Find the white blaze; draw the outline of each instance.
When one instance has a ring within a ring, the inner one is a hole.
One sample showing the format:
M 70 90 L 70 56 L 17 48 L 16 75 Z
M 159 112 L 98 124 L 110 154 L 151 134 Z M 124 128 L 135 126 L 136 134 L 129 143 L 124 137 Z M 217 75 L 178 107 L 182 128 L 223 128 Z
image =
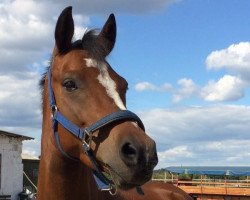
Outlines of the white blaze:
M 86 59 L 85 59 L 87 68 L 88 67 L 92 67 L 99 68 L 100 72 L 100 73 L 97 77 L 97 78 L 100 83 L 105 89 L 109 97 L 111 97 L 114 101 L 117 106 L 122 110 L 126 110 L 126 108 L 121 99 L 119 94 L 116 89 L 116 85 L 115 81 L 111 78 L 108 72 L 108 69 L 105 63 L 103 62 L 97 63 L 97 61 L 93 59 L 89 58 L 88 58 Z

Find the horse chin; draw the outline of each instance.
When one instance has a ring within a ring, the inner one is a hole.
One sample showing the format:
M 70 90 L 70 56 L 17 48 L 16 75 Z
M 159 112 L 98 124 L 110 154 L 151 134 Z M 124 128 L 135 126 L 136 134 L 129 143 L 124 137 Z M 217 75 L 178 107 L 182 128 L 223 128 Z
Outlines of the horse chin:
M 137 184 L 133 184 L 125 182 L 120 182 L 120 184 L 118 186 L 119 189 L 127 191 L 125 190 L 129 190 L 136 187 L 141 186 Z
M 122 190 L 129 190 L 136 187 L 140 186 L 144 184 L 150 180 L 151 180 L 152 174 L 152 173 L 150 174 L 139 178 L 137 177 L 129 178 L 128 180 L 128 174 L 126 174 L 122 175 L 118 173 L 112 169 L 109 169 L 110 174 L 112 178 L 112 180 L 117 187 L 118 188 Z

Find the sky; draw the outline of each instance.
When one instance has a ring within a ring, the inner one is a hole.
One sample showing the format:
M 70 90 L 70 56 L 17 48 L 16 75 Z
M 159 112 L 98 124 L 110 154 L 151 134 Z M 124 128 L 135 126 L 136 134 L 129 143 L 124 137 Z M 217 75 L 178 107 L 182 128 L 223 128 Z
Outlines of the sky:
M 42 117 L 41 106 L 41 96 L 38 84 L 41 76 L 48 64 L 54 44 L 54 30 L 57 17 L 65 6 L 72 5 L 75 23 L 75 39 L 81 38 L 86 28 L 101 28 L 110 14 L 114 12 L 117 22 L 117 40 L 114 50 L 107 59 L 111 66 L 128 81 L 129 85 L 127 96 L 127 108 L 139 115 L 144 123 L 148 134 L 156 141 L 159 160 L 158 168 L 173 166 L 250 166 L 250 135 L 249 131 L 250 119 L 250 1 L 244 0 L 153 0 L 140 0 L 136 1 L 128 0 L 110 0 L 106 1 L 94 0 L 90 1 L 82 0 L 65 1 L 61 0 L 48 1 L 24 0 L 0 0 L 0 129 L 33 137 L 36 140 L 24 141 L 23 152 L 37 157 L 40 153 L 40 145 Z

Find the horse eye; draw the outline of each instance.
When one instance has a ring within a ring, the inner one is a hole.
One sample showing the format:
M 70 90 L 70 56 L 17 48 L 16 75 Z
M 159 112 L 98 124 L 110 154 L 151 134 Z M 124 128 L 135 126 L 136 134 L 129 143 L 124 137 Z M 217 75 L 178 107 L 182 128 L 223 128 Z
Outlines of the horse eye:
M 71 92 L 72 91 L 76 90 L 77 88 L 77 87 L 76 83 L 72 80 L 65 80 L 63 83 L 63 88 L 64 86 L 66 90 Z

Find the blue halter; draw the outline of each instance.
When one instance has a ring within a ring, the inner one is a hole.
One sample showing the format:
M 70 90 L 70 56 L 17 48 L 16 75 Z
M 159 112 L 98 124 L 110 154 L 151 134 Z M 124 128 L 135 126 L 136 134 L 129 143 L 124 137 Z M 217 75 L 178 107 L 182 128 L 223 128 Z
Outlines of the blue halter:
M 129 121 L 133 121 L 137 122 L 139 127 L 144 130 L 145 130 L 144 126 L 142 122 L 138 116 L 132 112 L 127 110 L 120 110 L 116 112 L 110 114 L 103 118 L 99 120 L 95 123 L 90 126 L 85 128 L 81 128 L 76 125 L 66 118 L 59 110 L 56 105 L 54 93 L 52 87 L 52 77 L 51 66 L 48 71 L 48 88 L 50 105 L 52 113 L 52 123 L 53 133 L 56 145 L 60 152 L 66 157 L 72 160 L 79 161 L 79 159 L 71 156 L 65 152 L 60 144 L 59 136 L 57 130 L 58 123 L 60 124 L 72 134 L 83 143 L 83 149 L 86 154 L 94 166 L 93 175 L 96 182 L 99 190 L 104 191 L 109 191 L 111 194 L 115 188 L 109 179 L 107 179 L 100 169 L 100 168 L 93 155 L 90 145 L 92 138 L 92 134 L 97 130 L 111 123 L 120 121 L 124 120 Z M 136 191 L 141 190 L 139 187 Z

